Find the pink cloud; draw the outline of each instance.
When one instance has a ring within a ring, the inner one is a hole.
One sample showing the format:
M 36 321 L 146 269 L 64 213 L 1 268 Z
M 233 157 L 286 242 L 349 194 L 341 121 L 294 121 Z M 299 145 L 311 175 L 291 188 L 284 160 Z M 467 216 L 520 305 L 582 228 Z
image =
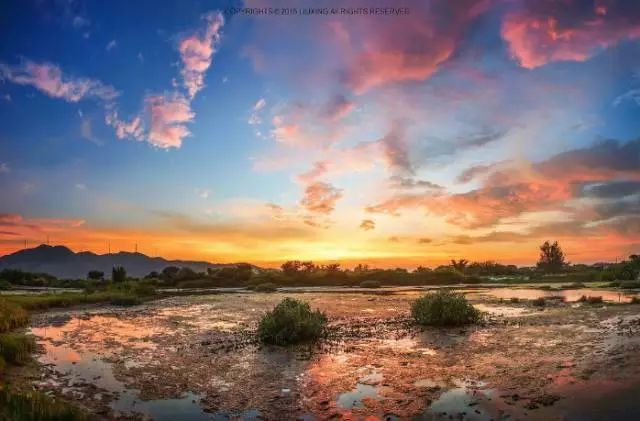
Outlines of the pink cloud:
M 470 21 L 486 10 L 489 2 L 464 0 L 454 2 L 442 0 L 420 4 L 412 5 L 410 14 L 398 17 L 392 20 L 382 18 L 370 17 L 365 20 L 357 20 L 344 25 L 333 24 L 328 27 L 345 50 L 350 51 L 345 76 L 345 83 L 357 94 L 361 94 L 373 88 L 392 83 L 425 80 L 434 74 L 442 64 L 450 58 L 455 50 L 464 30 Z
M 56 65 L 48 63 L 36 63 L 28 60 L 18 66 L 11 66 L 0 62 L 0 79 L 6 79 L 15 84 L 32 86 L 53 98 L 59 98 L 69 102 L 78 102 L 83 99 L 92 98 L 108 101 L 113 101 L 119 94 L 114 88 L 99 81 L 87 78 L 80 78 L 64 75 L 61 69 Z
M 337 95 L 330 100 L 324 107 L 321 113 L 323 117 L 332 122 L 340 120 L 344 118 L 352 112 L 355 108 L 355 104 L 351 101 L 341 95 Z
M 336 202 L 343 197 L 342 190 L 341 190 L 328 183 L 316 181 L 307 186 L 305 189 L 304 196 L 300 204 L 306 209 L 311 212 L 323 214 L 329 214 L 334 210 Z
M 296 143 L 299 137 L 300 132 L 300 128 L 298 124 L 290 122 L 285 121 L 285 117 L 281 115 L 278 115 L 273 118 L 272 122 L 274 127 L 271 132 L 276 141 L 289 144 Z
M 138 140 L 143 140 L 145 135 L 142 120 L 140 116 L 136 116 L 128 123 L 119 119 L 118 116 L 117 111 L 114 110 L 106 115 L 105 122 L 115 128 L 116 132 L 116 136 L 120 139 L 131 138 Z
M 309 183 L 326 174 L 328 171 L 329 164 L 328 161 L 318 161 L 314 163 L 314 164 L 312 169 L 298 176 L 298 180 L 303 183 Z
M 626 39 L 635 39 L 640 37 L 640 10 L 634 2 L 614 1 L 598 1 L 590 8 L 585 8 L 584 3 L 577 0 L 569 0 L 561 2 L 542 2 L 529 0 L 524 2 L 524 9 L 508 14 L 503 23 L 502 36 L 507 42 L 512 55 L 524 68 L 532 69 L 556 61 L 584 61 L 603 49 L 609 48 Z
M 152 144 L 160 148 L 180 147 L 184 138 L 190 135 L 190 132 L 184 124 L 192 121 L 195 115 L 191 109 L 189 100 L 181 95 L 175 94 L 171 97 L 165 96 L 151 96 L 146 98 L 146 105 L 151 119 L 148 141 Z
M 183 66 L 181 73 L 184 81 L 184 85 L 187 90 L 189 97 L 192 98 L 204 87 L 204 76 L 206 72 L 211 65 L 213 55 L 220 40 L 220 32 L 224 22 L 223 16 L 217 12 L 205 15 L 206 27 L 202 33 L 192 35 L 181 40 L 179 44 L 179 50 Z

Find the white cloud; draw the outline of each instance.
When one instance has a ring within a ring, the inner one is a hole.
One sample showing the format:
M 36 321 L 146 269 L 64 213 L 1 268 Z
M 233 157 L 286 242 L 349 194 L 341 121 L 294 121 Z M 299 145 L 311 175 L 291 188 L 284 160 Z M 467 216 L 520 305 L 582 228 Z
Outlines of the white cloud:
M 116 40 L 111 40 L 106 46 L 106 51 L 110 51 L 117 47 L 118 44 L 117 44 Z
M 208 199 L 211 193 L 211 191 L 207 189 L 196 188 L 195 191 L 196 195 L 201 198 L 204 199 Z

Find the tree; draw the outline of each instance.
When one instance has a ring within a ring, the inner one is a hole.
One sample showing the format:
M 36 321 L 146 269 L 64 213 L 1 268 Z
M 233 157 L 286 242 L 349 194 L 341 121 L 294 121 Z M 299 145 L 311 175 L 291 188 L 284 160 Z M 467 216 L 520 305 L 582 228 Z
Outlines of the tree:
M 328 273 L 333 274 L 337 273 L 341 271 L 340 266 L 342 266 L 338 263 L 331 263 L 333 264 L 328 264 L 323 267 L 324 270 Z
M 127 276 L 125 268 L 121 266 L 117 266 L 112 268 L 112 280 L 114 283 L 118 283 L 126 281 Z
M 95 270 L 93 270 L 88 272 L 87 277 L 90 280 L 100 280 L 104 278 L 104 272 Z
M 545 241 L 540 247 L 540 256 L 537 267 L 547 273 L 552 273 L 561 271 L 564 266 L 567 265 L 563 251 L 556 240 L 552 245 L 549 241 Z
M 167 280 L 171 280 L 176 278 L 178 273 L 181 269 L 175 266 L 167 266 L 169 267 L 165 267 L 162 271 L 162 277 Z
M 453 258 L 451 261 L 451 266 L 462 273 L 464 273 L 469 261 L 465 259 L 461 259 L 457 261 Z
M 290 276 L 297 275 L 301 268 L 302 264 L 300 261 L 295 260 L 293 261 L 288 261 L 282 264 L 281 266 L 282 272 L 286 275 Z

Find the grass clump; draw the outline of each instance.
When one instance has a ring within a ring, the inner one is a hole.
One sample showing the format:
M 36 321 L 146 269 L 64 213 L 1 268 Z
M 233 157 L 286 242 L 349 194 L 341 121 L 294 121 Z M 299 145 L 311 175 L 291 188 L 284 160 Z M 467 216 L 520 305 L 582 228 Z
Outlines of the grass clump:
M 263 343 L 278 345 L 287 345 L 301 342 L 314 341 L 322 337 L 324 333 L 327 319 L 324 313 L 318 310 L 312 311 L 308 303 L 289 298 L 285 298 L 270 312 L 265 315 L 261 320 L 259 324 L 258 333 L 259 338 Z
M 29 319 L 27 311 L 18 304 L 0 298 L 0 332 L 5 332 L 26 325 Z
M 32 421 L 36 420 L 49 421 L 84 421 L 88 419 L 81 411 L 64 402 L 55 400 L 41 393 L 35 392 L 18 392 L 9 390 L 5 388 L 0 388 L 0 420 L 25 421 Z
M 22 334 L 14 333 L 5 333 L 0 335 L 0 355 L 5 362 L 13 364 L 23 364 L 31 360 L 31 355 L 35 349 L 35 342 L 32 338 Z
M 591 304 L 602 304 L 603 300 L 602 296 L 588 296 L 582 295 L 578 300 L 578 302 L 586 303 Z
M 422 325 L 445 326 L 455 326 L 479 322 L 481 316 L 480 312 L 471 305 L 462 294 L 455 293 L 445 290 L 441 290 L 434 293 L 430 293 L 413 302 L 411 309 L 411 313 L 414 319 L 417 323 Z
M 381 283 L 379 281 L 375 280 L 364 280 L 366 281 L 362 281 L 359 286 L 362 288 L 379 288 L 381 287 Z
M 259 292 L 273 292 L 277 291 L 277 285 L 276 285 L 272 283 L 260 283 L 262 284 L 255 285 L 253 289 L 254 291 Z

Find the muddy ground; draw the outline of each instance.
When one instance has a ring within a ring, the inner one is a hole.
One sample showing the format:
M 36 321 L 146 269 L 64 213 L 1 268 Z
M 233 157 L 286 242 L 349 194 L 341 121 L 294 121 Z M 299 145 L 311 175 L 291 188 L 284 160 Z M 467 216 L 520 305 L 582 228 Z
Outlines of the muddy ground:
M 100 307 L 35 314 L 31 330 L 40 344 L 37 369 L 25 371 L 24 381 L 51 394 L 61 396 L 89 410 L 95 418 L 212 419 L 362 419 L 368 416 L 389 419 L 640 419 L 640 305 L 611 302 L 599 306 L 550 299 L 542 309 L 525 300 L 514 302 L 468 290 L 468 299 L 488 315 L 482 325 L 451 329 L 417 328 L 409 320 L 410 304 L 421 292 L 400 290 L 350 293 L 238 293 L 167 298 L 134 308 Z M 330 322 L 328 338 L 318 344 L 291 348 L 263 347 L 254 340 L 258 319 L 286 296 L 301 299 L 327 313 Z

